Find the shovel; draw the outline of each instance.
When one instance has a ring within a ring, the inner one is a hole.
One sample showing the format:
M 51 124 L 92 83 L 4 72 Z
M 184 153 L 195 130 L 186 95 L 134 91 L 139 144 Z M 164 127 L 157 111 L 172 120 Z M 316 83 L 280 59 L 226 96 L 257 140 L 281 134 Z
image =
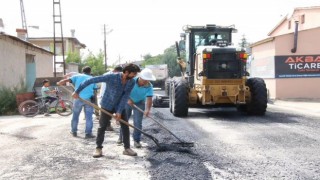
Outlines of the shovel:
M 137 130 L 143 134 L 147 137 L 154 141 L 156 145 L 160 148 L 163 148 L 160 145 L 158 140 L 154 137 L 150 135 L 138 128 L 134 126 L 122 119 L 119 119 L 120 122 L 128 126 Z M 115 118 L 114 115 L 105 110 L 94 104 L 90 102 L 79 97 L 78 99 L 84 103 L 91 106 L 96 109 L 99 110 L 104 113 L 114 118 Z M 72 92 L 63 86 L 62 86 L 64 89 L 71 93 L 72 93 Z
M 183 141 L 179 138 L 172 132 L 166 127 L 161 123 L 154 119 L 153 117 L 147 116 L 148 117 L 159 125 L 164 129 L 167 131 L 176 138 L 179 142 L 175 142 L 172 144 L 176 144 L 179 145 L 183 147 L 193 147 L 194 145 L 195 144 L 191 142 L 187 142 Z M 133 103 L 133 107 L 142 113 L 144 113 L 144 111 L 138 107 L 134 104 Z

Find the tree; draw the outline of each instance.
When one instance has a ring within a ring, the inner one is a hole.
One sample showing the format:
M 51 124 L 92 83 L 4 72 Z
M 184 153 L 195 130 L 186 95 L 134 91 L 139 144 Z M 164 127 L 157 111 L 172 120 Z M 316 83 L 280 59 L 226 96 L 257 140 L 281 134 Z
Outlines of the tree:
M 153 57 L 150 55 L 151 56 L 146 59 L 145 60 L 141 65 L 143 66 L 150 65 L 154 65 L 163 64 L 162 57 L 162 55 L 158 55 Z
M 173 45 L 168 48 L 164 50 L 164 53 L 156 56 L 152 56 L 149 54 L 147 54 L 143 56 L 145 61 L 142 64 L 142 66 L 151 65 L 167 64 L 168 67 L 169 77 L 178 76 L 182 73 L 180 73 L 180 69 L 177 63 L 177 55 L 175 45 Z
M 241 40 L 242 41 L 238 44 L 239 46 L 240 47 L 245 50 L 250 46 L 250 43 L 248 43 L 246 38 L 244 34 L 243 33 Z
M 97 55 L 95 55 L 91 52 L 87 55 L 83 62 L 84 65 L 87 66 L 91 67 L 91 72 L 94 76 L 101 75 L 104 73 L 105 73 L 104 58 L 104 54 L 101 49 Z
M 162 59 L 164 64 L 167 64 L 168 68 L 169 75 L 170 77 L 177 76 L 181 75 L 179 65 L 177 63 L 177 54 L 175 45 L 173 45 L 166 49 L 165 50 Z
M 152 58 L 152 55 L 149 53 L 143 56 L 144 61 L 145 60 Z
M 82 58 L 80 54 L 76 52 L 68 52 L 67 54 L 66 63 L 76 63 L 81 64 L 81 62 Z

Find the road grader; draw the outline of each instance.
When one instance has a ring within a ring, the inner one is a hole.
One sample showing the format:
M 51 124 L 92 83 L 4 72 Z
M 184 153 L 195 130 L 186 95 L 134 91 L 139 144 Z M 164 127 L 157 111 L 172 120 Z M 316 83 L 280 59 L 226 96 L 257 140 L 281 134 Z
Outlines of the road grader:
M 246 67 L 248 55 L 243 49 L 235 47 L 232 42 L 232 33 L 238 32 L 234 26 L 219 26 L 215 25 L 197 26 L 192 26 L 188 25 L 183 27 L 183 33 L 181 33 L 181 40 L 176 45 L 178 57 L 177 62 L 180 67 L 181 73 L 181 77 L 173 77 L 166 81 L 165 86 L 166 93 L 169 97 L 169 105 L 170 111 L 174 116 L 181 117 L 187 116 L 189 107 L 206 107 L 204 106 L 221 107 L 232 106 L 237 108 L 239 111 L 244 112 L 250 115 L 264 115 L 267 108 L 267 90 L 265 82 L 262 78 L 254 77 L 250 77 Z M 180 58 L 180 51 L 185 51 L 185 58 Z

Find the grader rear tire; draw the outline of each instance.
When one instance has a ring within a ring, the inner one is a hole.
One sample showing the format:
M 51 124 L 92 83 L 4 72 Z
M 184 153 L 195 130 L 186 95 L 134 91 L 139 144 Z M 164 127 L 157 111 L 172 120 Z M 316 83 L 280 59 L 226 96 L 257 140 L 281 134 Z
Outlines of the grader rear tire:
M 260 116 L 265 114 L 267 107 L 267 103 L 268 101 L 266 84 L 262 78 L 251 78 L 247 80 L 246 84 L 250 89 L 251 96 L 251 100 L 247 105 L 247 113 L 250 115 L 260 115 Z

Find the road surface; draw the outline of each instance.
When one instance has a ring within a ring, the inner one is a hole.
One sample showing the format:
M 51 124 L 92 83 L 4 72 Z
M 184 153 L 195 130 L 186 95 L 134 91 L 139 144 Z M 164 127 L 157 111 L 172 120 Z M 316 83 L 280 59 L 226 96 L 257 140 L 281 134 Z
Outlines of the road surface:
M 190 108 L 188 118 L 177 118 L 171 115 L 168 108 L 153 108 L 153 117 L 167 127 L 181 139 L 187 142 L 194 142 L 194 147 L 190 148 L 182 147 L 173 143 L 179 141 L 148 118 L 144 120 L 144 131 L 159 140 L 165 151 L 160 151 L 157 145 L 144 135 L 142 141 L 143 148 L 139 149 L 133 148 L 138 154 L 137 158 L 122 155 L 123 147 L 116 144 L 119 129 L 113 121 L 115 132 L 107 132 L 103 151 L 105 155 L 101 158 L 92 158 L 92 154 L 95 148 L 95 139 L 84 139 L 84 129 L 85 121 L 80 120 L 78 137 L 74 138 L 69 133 L 71 117 L 64 117 L 54 114 L 50 117 L 39 115 L 33 118 L 27 118 L 20 116 L 0 116 L 0 179 L 200 179 L 299 179 L 320 179 L 320 138 L 319 134 L 320 122 L 320 111 L 316 109 L 320 103 L 306 105 L 302 104 L 297 108 L 294 103 L 282 103 L 268 104 L 267 114 L 261 117 L 249 116 L 239 113 L 233 108 L 201 109 Z M 96 120 L 94 126 L 94 133 L 98 126 Z

